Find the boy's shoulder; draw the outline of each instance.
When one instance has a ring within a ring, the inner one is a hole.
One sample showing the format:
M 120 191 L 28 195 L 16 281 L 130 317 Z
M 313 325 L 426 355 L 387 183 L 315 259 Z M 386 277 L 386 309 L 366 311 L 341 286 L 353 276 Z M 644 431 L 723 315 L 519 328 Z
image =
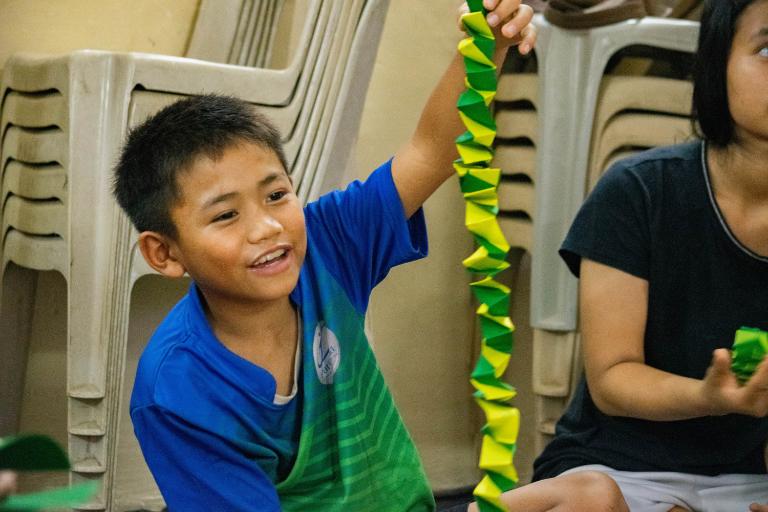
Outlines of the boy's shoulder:
M 131 400 L 131 410 L 144 406 L 157 405 L 163 406 L 163 398 L 174 393 L 168 387 L 179 381 L 181 371 L 185 380 L 191 378 L 196 373 L 197 361 L 195 334 L 189 323 L 189 315 L 192 314 L 189 294 L 187 294 L 172 308 L 152 335 L 139 360 Z
M 205 316 L 196 287 L 193 285 L 188 293 L 172 308 L 151 337 L 139 360 L 131 400 L 130 409 L 132 416 L 136 410 L 149 407 L 162 414 L 169 413 L 199 425 L 207 424 L 213 410 L 224 411 L 236 403 L 244 410 L 271 406 L 275 392 L 275 381 L 269 372 L 233 353 L 217 340 Z

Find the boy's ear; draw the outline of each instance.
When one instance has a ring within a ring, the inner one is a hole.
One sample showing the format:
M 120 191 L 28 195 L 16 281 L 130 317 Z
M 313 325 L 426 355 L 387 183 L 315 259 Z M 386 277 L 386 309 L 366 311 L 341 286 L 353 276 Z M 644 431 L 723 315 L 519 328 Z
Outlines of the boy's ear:
M 138 242 L 139 248 L 146 262 L 156 271 L 168 277 L 175 278 L 182 277 L 186 271 L 182 262 L 177 258 L 175 248 L 175 243 L 166 236 L 156 232 L 150 231 L 144 231 L 139 234 Z

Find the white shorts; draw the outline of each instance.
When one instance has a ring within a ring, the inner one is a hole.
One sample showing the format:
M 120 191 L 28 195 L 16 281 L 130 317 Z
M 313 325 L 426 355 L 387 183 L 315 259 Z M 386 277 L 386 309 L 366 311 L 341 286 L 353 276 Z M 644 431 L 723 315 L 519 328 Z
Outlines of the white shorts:
M 568 470 L 564 474 L 582 471 L 596 471 L 606 474 L 615 480 L 622 492 L 631 512 L 668 512 L 672 507 L 677 506 L 696 512 L 748 512 L 750 503 L 768 503 L 768 475 L 740 474 L 726 474 L 712 477 L 692 474 L 671 472 L 641 472 L 619 471 L 603 465 L 586 465 Z

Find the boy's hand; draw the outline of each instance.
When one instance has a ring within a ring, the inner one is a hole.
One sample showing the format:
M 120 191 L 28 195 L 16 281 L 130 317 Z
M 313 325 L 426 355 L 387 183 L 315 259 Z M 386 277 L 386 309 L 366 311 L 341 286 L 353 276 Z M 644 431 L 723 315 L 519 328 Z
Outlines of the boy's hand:
M 523 55 L 528 54 L 535 45 L 536 37 L 536 29 L 531 23 L 534 12 L 530 6 L 521 4 L 521 0 L 483 0 L 483 5 L 488 12 L 486 19 L 489 25 L 493 30 L 498 49 L 506 50 L 510 46 L 518 45 L 519 52 Z M 467 4 L 463 2 L 459 15 L 469 12 Z
M 731 358 L 728 349 L 719 349 L 714 351 L 711 365 L 708 369 L 702 384 L 703 399 L 708 404 L 711 415 L 721 415 L 733 413 L 748 415 L 755 417 L 763 417 L 768 416 L 768 359 L 764 359 L 757 368 L 752 377 L 744 385 L 740 384 L 731 369 Z

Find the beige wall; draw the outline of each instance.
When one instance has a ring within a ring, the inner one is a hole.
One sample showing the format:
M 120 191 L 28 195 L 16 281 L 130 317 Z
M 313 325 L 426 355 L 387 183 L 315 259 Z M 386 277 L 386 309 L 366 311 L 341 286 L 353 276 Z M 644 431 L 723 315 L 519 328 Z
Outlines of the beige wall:
M 119 51 L 133 51 L 159 53 L 170 55 L 182 55 L 185 50 L 200 0 L 0 0 L 0 69 L 9 55 L 18 52 L 51 53 L 65 53 L 72 50 L 86 48 Z
M 456 180 L 452 178 L 425 205 L 430 233 L 430 258 L 393 270 L 389 277 L 374 293 L 370 313 L 375 350 L 400 410 L 422 454 L 429 477 L 438 490 L 476 481 L 476 447 L 480 419 L 467 381 L 478 350 L 467 274 L 459 262 L 471 252 L 472 243 L 463 226 L 463 209 Z M 354 164 L 346 179 L 363 178 L 378 164 L 388 158 L 409 135 L 427 95 L 453 55 L 458 37 L 455 0 L 392 0 L 363 118 Z M 122 51 L 149 51 L 174 55 L 184 54 L 199 0 L 0 0 L 0 68 L 10 54 L 19 51 L 58 53 L 86 47 Z M 36 317 L 39 321 L 33 336 L 23 428 L 58 433 L 64 419 L 51 419 L 50 402 L 64 402 L 65 336 L 62 327 L 65 317 L 62 308 L 51 306 L 66 300 L 66 289 L 62 279 L 49 273 L 40 276 Z M 167 310 L 183 288 L 158 284 L 154 277 L 140 282 L 133 296 L 146 298 L 133 306 L 128 371 L 132 373 L 139 350 L 158 320 L 157 312 Z M 532 425 L 529 336 L 524 327 L 527 322 L 527 287 L 517 288 L 513 319 L 518 325 L 518 347 L 508 379 L 520 389 L 525 425 Z M 121 425 L 119 486 L 141 489 L 147 477 L 139 458 L 134 457 L 136 448 L 126 414 Z M 524 426 L 517 465 L 524 480 L 528 474 L 532 455 L 532 427 Z M 518 280 L 524 284 L 528 279 L 525 259 Z M 150 293 L 140 293 L 153 286 L 162 288 Z

